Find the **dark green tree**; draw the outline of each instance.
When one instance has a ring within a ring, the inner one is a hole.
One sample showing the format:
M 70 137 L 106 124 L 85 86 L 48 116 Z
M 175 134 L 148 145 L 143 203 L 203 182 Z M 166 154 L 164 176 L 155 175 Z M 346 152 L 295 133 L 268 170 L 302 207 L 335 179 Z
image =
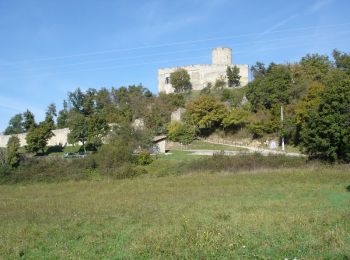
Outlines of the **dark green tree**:
M 239 87 L 240 85 L 240 81 L 241 75 L 240 77 L 240 72 L 239 68 L 235 65 L 233 68 L 229 66 L 227 67 L 226 74 L 228 82 L 228 87 Z
M 33 113 L 28 110 L 26 110 L 23 114 L 23 121 L 22 125 L 25 132 L 28 132 L 32 127 L 36 127 L 35 118 Z
M 256 64 L 251 66 L 251 70 L 253 78 L 253 79 L 257 79 L 256 78 L 265 76 L 265 75 L 267 71 L 266 67 L 265 69 L 265 64 L 261 62 L 257 61 Z
M 22 114 L 17 114 L 10 119 L 8 127 L 5 129 L 4 134 L 6 135 L 19 134 L 24 132 L 24 130 L 22 126 L 22 122 L 23 118 L 22 119 Z
M 335 61 L 335 63 L 336 67 L 343 71 L 349 75 L 350 75 L 350 55 L 346 53 L 338 51 L 339 50 L 334 50 L 332 54 Z
M 317 108 L 311 107 L 308 111 L 305 117 L 305 121 L 302 128 L 301 135 L 302 140 L 301 144 L 304 150 L 308 153 L 310 157 L 320 157 L 332 161 L 339 160 L 349 162 L 350 160 L 350 78 L 346 73 L 339 70 L 333 70 L 326 81 L 326 88 L 321 95 L 321 100 Z
M 75 91 L 71 92 L 68 93 L 68 101 L 74 111 L 80 113 L 84 113 L 84 94 L 79 87 Z
M 20 143 L 19 138 L 15 136 L 11 136 L 8 141 L 7 145 L 6 154 L 6 164 L 13 168 L 18 166 L 20 161 L 20 151 L 19 153 Z
M 45 121 L 39 123 L 37 127 L 30 128 L 29 132 L 27 133 L 26 140 L 27 141 L 26 150 L 29 152 L 36 153 L 36 154 L 40 151 L 43 153 L 49 139 L 54 135 L 52 131 L 53 129 L 52 120 L 51 122 L 50 118 L 46 118 Z
M 90 144 L 95 149 L 102 144 L 102 139 L 107 135 L 109 128 L 108 124 L 104 118 L 96 114 L 88 116 L 84 116 L 84 115 L 76 112 L 72 112 L 69 117 L 68 124 L 70 131 L 68 135 L 68 139 L 69 143 L 76 143 L 81 142 L 84 151 L 86 152 L 86 144 Z
M 63 103 L 63 109 L 59 111 L 57 119 L 57 128 L 60 129 L 68 127 L 68 112 L 69 114 L 68 108 L 68 104 L 66 100 L 64 100 Z
M 300 64 L 305 75 L 309 80 L 318 81 L 322 81 L 330 70 L 331 70 L 332 66 L 332 64 L 328 56 L 316 54 L 307 54 L 306 56 L 301 59 Z
M 176 93 L 180 93 L 191 89 L 190 75 L 188 74 L 187 70 L 183 69 L 184 68 L 180 68 L 170 74 L 170 82 Z
M 281 105 L 288 104 L 294 96 L 294 91 L 290 72 L 287 66 L 281 65 L 273 65 L 269 70 L 264 77 L 259 77 L 249 84 L 247 92 L 247 99 L 251 102 L 253 111 L 257 111 L 258 109 L 265 108 L 270 109 L 275 106 Z

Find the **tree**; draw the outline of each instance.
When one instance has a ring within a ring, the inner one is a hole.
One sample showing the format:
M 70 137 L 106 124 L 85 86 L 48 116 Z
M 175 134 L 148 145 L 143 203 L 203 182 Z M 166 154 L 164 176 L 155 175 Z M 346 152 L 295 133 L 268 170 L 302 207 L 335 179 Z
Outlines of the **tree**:
M 73 144 L 76 143 L 81 142 L 83 147 L 84 151 L 86 151 L 85 144 L 88 138 L 88 126 L 86 117 L 84 115 L 77 112 L 71 112 L 71 113 L 68 120 L 68 124 L 70 132 L 68 135 L 68 142 Z
M 22 125 L 22 119 L 23 119 L 21 114 L 17 114 L 11 118 L 9 122 L 9 126 L 5 129 L 4 134 L 6 135 L 19 134 L 24 132 Z
M 308 110 L 305 121 L 302 128 L 301 135 L 301 145 L 310 157 L 320 157 L 330 161 L 338 160 L 348 162 L 350 161 L 350 78 L 346 73 L 339 70 L 333 70 L 326 81 L 326 87 L 321 96 L 321 100 L 317 109 L 312 108 Z
M 95 149 L 102 144 L 102 138 L 108 133 L 109 127 L 105 119 L 97 114 L 86 116 L 76 112 L 72 112 L 69 117 L 68 124 L 70 131 L 68 135 L 68 139 L 69 143 L 76 143 L 81 142 L 84 151 L 86 152 L 86 145 L 87 143 L 92 145 L 94 149 Z
M 181 144 L 185 144 L 185 145 L 190 143 L 194 140 L 196 132 L 196 128 L 192 126 L 188 125 L 178 122 L 171 122 L 167 127 L 167 135 L 169 140 L 176 142 L 180 142 Z
M 28 110 L 26 110 L 23 114 L 23 120 L 24 118 L 22 125 L 25 132 L 28 132 L 32 127 L 36 127 L 35 118 L 33 113 Z
M 186 112 L 186 118 L 190 125 L 194 125 L 199 128 L 204 128 L 213 129 L 220 126 L 222 120 L 227 112 L 227 109 L 224 104 L 212 96 L 206 95 L 202 95 L 190 102 L 186 107 L 187 111 Z
M 15 136 L 11 136 L 8 141 L 7 145 L 6 154 L 6 164 L 13 168 L 18 166 L 20 161 L 20 152 L 19 154 L 20 143 L 19 138 Z
M 84 111 L 84 93 L 80 90 L 82 89 L 78 88 L 73 92 L 69 92 L 68 95 L 68 101 L 71 106 L 73 110 L 79 113 L 83 113 Z
M 229 129 L 235 131 L 236 131 L 242 128 L 247 124 L 248 124 L 249 120 L 248 120 L 250 113 L 247 107 L 242 107 L 231 110 L 227 115 L 226 115 L 222 122 L 224 129 Z
M 226 82 L 224 78 L 222 77 L 218 78 L 215 80 L 214 86 L 214 89 L 222 89 L 226 86 Z
M 247 92 L 247 99 L 251 102 L 253 111 L 263 108 L 270 109 L 275 106 L 284 105 L 289 103 L 291 99 L 295 97 L 294 92 L 294 84 L 292 84 L 291 75 L 289 70 L 287 66 L 281 65 L 272 65 L 264 77 L 259 77 L 249 84 Z
M 251 66 L 251 70 L 253 78 L 256 79 L 256 78 L 265 76 L 265 75 L 267 71 L 266 67 L 265 69 L 265 64 L 261 62 L 257 61 L 256 64 Z
M 27 144 L 26 149 L 28 152 L 37 153 L 40 151 L 43 153 L 49 139 L 54 135 L 52 131 L 53 127 L 51 121 L 47 120 L 44 121 L 39 123 L 40 124 L 36 127 L 31 128 L 27 134 L 26 138 Z
M 171 84 L 177 94 L 178 93 L 183 92 L 191 89 L 190 75 L 188 74 L 187 70 L 183 69 L 184 68 L 180 68 L 170 74 L 170 80 Z
M 342 52 L 339 51 L 335 49 L 332 54 L 335 61 L 335 63 L 336 67 L 343 71 L 349 75 L 350 75 L 350 55 L 346 53 Z
M 332 67 L 332 64 L 328 56 L 316 54 L 307 54 L 306 56 L 301 59 L 300 64 L 304 73 L 307 78 L 314 81 L 315 80 L 322 81 L 325 77 Z
M 268 134 L 276 132 L 279 130 L 280 124 L 279 120 L 275 117 L 273 115 L 270 111 L 271 110 L 262 109 L 258 111 L 257 112 L 250 115 L 248 120 L 249 120 L 248 128 L 253 135 L 254 138 L 258 138 L 263 136 L 266 134 Z
M 68 127 L 68 105 L 66 100 L 64 100 L 63 103 L 63 109 L 59 111 L 57 119 L 57 128 L 60 129 Z
M 241 77 L 239 73 L 241 73 L 240 72 L 239 68 L 235 65 L 233 68 L 229 66 L 227 67 L 226 74 L 228 81 L 228 87 L 236 87 L 240 86 L 240 79 Z

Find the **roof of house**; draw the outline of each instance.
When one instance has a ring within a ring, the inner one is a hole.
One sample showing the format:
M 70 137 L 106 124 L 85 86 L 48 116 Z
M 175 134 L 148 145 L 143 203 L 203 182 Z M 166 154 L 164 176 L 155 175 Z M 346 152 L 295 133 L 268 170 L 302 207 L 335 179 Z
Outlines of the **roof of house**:
M 168 137 L 165 135 L 158 135 L 160 136 L 155 136 L 153 139 L 154 142 L 158 142 L 166 139 Z

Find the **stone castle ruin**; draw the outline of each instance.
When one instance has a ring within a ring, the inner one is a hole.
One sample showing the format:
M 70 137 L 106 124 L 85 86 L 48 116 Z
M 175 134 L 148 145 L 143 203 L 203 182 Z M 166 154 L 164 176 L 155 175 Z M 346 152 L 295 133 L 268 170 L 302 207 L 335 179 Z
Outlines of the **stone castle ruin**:
M 232 64 L 232 50 L 228 48 L 219 47 L 212 50 L 212 64 L 188 65 L 190 66 L 167 68 L 163 68 L 158 70 L 158 93 L 173 93 L 174 89 L 170 82 L 170 74 L 180 68 L 186 69 L 189 74 L 193 90 L 201 90 L 207 86 L 209 82 L 210 83 L 214 84 L 217 79 L 226 79 L 226 71 L 228 66 L 232 67 L 235 66 L 239 67 L 241 77 L 240 82 L 240 86 L 242 87 L 248 84 L 248 65 L 244 64 Z

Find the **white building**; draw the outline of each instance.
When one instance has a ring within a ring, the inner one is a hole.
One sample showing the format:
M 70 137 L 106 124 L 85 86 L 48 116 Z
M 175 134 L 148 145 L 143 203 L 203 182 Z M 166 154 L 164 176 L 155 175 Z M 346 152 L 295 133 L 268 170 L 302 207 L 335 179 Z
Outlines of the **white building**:
M 240 86 L 242 87 L 248 84 L 248 76 L 249 66 L 245 64 L 232 64 L 232 50 L 229 48 L 224 48 L 220 47 L 212 49 L 212 64 L 206 64 L 183 66 L 184 67 L 163 68 L 158 70 L 158 92 L 173 93 L 174 89 L 170 83 L 170 74 L 176 70 L 180 68 L 186 69 L 190 76 L 193 91 L 194 90 L 201 90 L 206 87 L 208 83 L 214 84 L 217 79 L 226 79 L 226 71 L 228 66 L 232 67 L 235 66 L 239 67 L 241 77 L 240 82 Z

